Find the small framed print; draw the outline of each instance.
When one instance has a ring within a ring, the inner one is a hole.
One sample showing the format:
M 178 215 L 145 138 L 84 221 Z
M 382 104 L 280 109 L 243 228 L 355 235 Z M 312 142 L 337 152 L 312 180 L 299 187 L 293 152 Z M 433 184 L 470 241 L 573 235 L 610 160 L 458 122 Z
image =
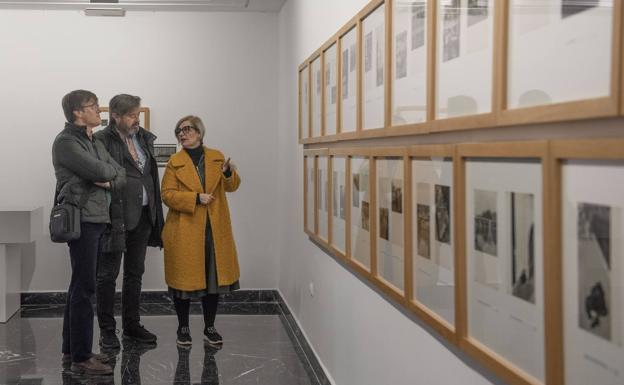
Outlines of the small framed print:
M 349 181 L 351 194 L 349 195 L 348 200 L 350 207 L 350 245 L 348 257 L 358 264 L 363 269 L 369 273 L 371 270 L 371 219 L 372 197 L 370 181 L 371 176 L 370 161 L 369 155 L 363 152 L 358 153 L 356 152 L 348 158 L 349 164 Z
M 346 196 L 347 192 L 346 177 L 346 158 L 344 155 L 334 154 L 330 150 L 331 172 L 331 217 L 330 215 L 331 239 L 330 244 L 337 253 L 344 257 L 346 254 L 346 235 L 347 217 Z
M 341 55 L 341 97 L 338 99 L 341 106 L 341 120 L 340 133 L 356 132 L 357 122 L 357 76 L 358 66 L 356 62 L 358 57 L 357 52 L 357 28 L 354 27 L 348 32 L 340 38 L 342 54 Z
M 460 178 L 463 182 L 464 228 L 462 253 L 465 257 L 465 281 L 466 311 L 466 335 L 461 342 L 469 351 L 482 358 L 493 368 L 499 369 L 510 382 L 533 384 L 546 384 L 546 371 L 544 261 L 544 203 L 546 195 L 543 185 L 547 142 L 520 143 L 465 144 L 457 146 L 460 162 Z
M 315 231 L 315 156 L 307 153 L 309 152 L 304 151 L 304 223 L 304 231 L 309 235 L 314 235 Z
M 177 152 L 177 144 L 154 144 L 154 156 L 156 160 L 159 167 L 165 167 L 168 162 L 170 157 Z
M 561 224 L 560 242 L 555 249 L 557 258 L 561 258 L 562 298 L 562 312 L 557 319 L 563 322 L 563 334 L 564 380 L 566 385 L 597 384 L 621 384 L 624 380 L 624 284 L 624 261 L 623 257 L 624 243 L 622 228 L 624 221 L 624 141 L 620 139 L 584 140 L 556 141 L 551 144 L 556 178 L 561 181 L 555 194 L 560 200 L 555 206 L 560 212 L 555 213 Z
M 317 219 L 317 235 L 323 242 L 327 243 L 329 239 L 328 227 L 329 213 L 329 192 L 328 157 L 326 151 L 325 154 L 317 156 L 316 163 L 316 181 L 317 201 L 316 205 Z
M 383 128 L 385 125 L 385 54 L 385 16 L 386 8 L 384 2 L 371 13 L 362 20 L 363 40 L 363 56 L 364 60 L 362 77 L 363 81 L 363 99 L 362 103 L 363 109 L 363 129 L 368 129 Z
M 311 87 L 312 87 L 311 94 L 311 138 L 321 137 L 322 117 L 322 110 L 321 106 L 322 100 L 322 82 L 323 80 L 321 64 L 321 56 L 319 56 L 311 62 L 310 68 L 312 72 L 311 75 L 312 82 Z
M 139 122 L 140 126 L 144 128 L 145 130 L 150 131 L 150 111 L 149 107 L 139 107 Z M 101 127 L 107 127 L 110 123 L 109 107 L 105 107 L 100 107 L 101 114 L 100 114 L 102 122 L 101 123 Z
M 325 89 L 324 94 L 324 136 L 337 134 L 337 109 L 338 99 L 337 90 L 338 86 L 337 82 L 338 80 L 337 71 L 338 67 L 337 44 L 333 43 L 328 49 L 324 51 L 324 85 Z
M 299 73 L 299 136 L 300 140 L 307 139 L 310 133 L 309 131 L 310 127 L 309 122 L 310 95 L 309 82 L 309 66 L 306 65 Z

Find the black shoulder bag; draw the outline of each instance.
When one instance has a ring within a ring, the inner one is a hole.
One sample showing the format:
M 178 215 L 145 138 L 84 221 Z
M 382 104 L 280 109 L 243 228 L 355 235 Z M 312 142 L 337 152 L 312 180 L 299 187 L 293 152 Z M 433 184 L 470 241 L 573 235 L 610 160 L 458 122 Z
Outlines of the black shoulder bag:
M 54 203 L 50 216 L 49 229 L 52 242 L 59 243 L 65 243 L 74 240 L 79 239 L 81 235 L 81 228 L 80 224 L 81 214 L 81 209 L 85 205 L 91 190 L 90 189 L 83 193 L 79 202 L 78 206 L 70 203 L 59 203 L 58 200 L 59 191 L 58 188 L 55 192 Z

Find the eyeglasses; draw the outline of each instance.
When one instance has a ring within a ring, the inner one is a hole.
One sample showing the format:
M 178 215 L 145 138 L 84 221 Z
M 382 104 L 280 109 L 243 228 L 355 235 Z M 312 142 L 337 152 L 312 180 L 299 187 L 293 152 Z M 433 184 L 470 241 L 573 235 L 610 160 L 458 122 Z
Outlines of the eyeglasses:
M 81 109 L 83 109 L 91 107 L 96 111 L 100 110 L 99 109 L 99 104 L 96 102 L 94 103 L 82 106 Z
M 182 134 L 188 134 L 193 130 L 197 130 L 196 126 L 188 125 L 186 126 L 176 128 L 174 132 L 176 137 L 178 137 Z

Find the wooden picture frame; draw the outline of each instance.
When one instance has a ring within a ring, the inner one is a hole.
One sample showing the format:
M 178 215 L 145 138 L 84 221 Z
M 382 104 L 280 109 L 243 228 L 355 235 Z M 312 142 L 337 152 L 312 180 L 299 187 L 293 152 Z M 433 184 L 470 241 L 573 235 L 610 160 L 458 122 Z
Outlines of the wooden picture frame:
M 310 116 L 311 112 L 311 102 L 310 104 L 311 96 L 311 76 L 310 65 L 306 62 L 300 66 L 298 73 L 298 123 L 298 140 L 301 145 L 304 140 L 310 138 L 311 122 Z M 307 100 L 306 106 L 304 106 L 304 100 Z M 303 83 L 302 78 L 303 76 L 305 79 L 305 83 Z

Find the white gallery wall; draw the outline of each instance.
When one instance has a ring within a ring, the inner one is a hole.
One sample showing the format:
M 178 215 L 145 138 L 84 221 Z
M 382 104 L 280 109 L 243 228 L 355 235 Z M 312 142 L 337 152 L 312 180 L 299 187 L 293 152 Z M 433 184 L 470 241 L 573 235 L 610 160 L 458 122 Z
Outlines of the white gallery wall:
M 277 160 L 277 13 L 142 12 L 129 11 L 124 18 L 87 17 L 79 11 L 2 10 L 0 14 L 0 157 L 0 209 L 44 206 L 46 218 L 52 205 L 55 180 L 51 163 L 51 145 L 56 134 L 63 128 L 64 118 L 61 107 L 61 97 L 70 90 L 81 88 L 94 91 L 100 97 L 100 105 L 106 105 L 112 96 L 122 92 L 142 96 L 144 105 L 151 109 L 151 129 L 158 136 L 157 143 L 175 143 L 173 128 L 178 118 L 187 114 L 198 114 L 207 125 L 206 145 L 220 149 L 239 167 L 243 183 L 238 191 L 229 195 L 232 218 L 242 271 L 241 284 L 243 288 L 275 288 L 277 284 L 277 199 L 278 188 L 275 168 Z M 22 264 L 22 292 L 67 290 L 70 275 L 67 245 L 50 243 L 46 230 L 43 237 L 24 250 Z M 162 251 L 150 248 L 147 255 L 144 290 L 165 290 Z

